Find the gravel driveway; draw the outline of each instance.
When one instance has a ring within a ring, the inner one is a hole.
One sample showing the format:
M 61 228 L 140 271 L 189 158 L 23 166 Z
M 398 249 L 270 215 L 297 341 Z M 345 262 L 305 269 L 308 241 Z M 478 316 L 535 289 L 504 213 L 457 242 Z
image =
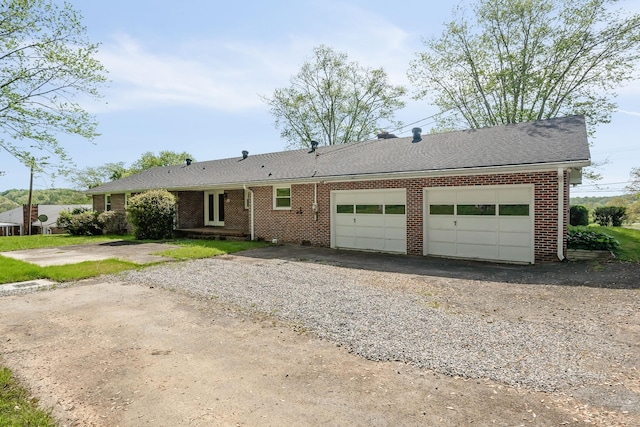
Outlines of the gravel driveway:
M 420 262 L 413 257 L 407 260 L 376 254 L 342 253 L 343 259 L 333 251 L 313 249 L 301 253 L 291 248 L 248 251 L 245 256 L 227 256 L 159 266 L 118 275 L 115 280 L 181 290 L 287 320 L 368 359 L 378 361 L 400 361 L 448 375 L 469 378 L 488 378 L 508 385 L 543 391 L 573 391 L 597 404 L 605 403 L 624 411 L 638 411 L 640 407 L 640 377 L 637 372 L 640 362 L 640 291 L 634 289 L 640 269 L 632 264 L 607 275 L 609 285 L 630 289 L 597 288 L 593 282 L 605 268 L 589 273 L 590 264 L 521 266 L 431 260 L 432 265 L 422 264 L 423 269 L 404 266 L 404 272 L 376 271 L 330 265 L 335 263 L 359 267 L 356 263 L 375 263 L 379 270 L 402 269 L 402 262 Z M 536 284 L 545 275 L 564 285 Z M 580 269 L 582 279 L 593 287 L 578 286 Z M 489 282 L 487 276 L 501 279 Z M 464 279 L 446 276 L 463 275 Z
M 239 374 L 292 378 L 264 367 L 266 354 L 289 361 L 281 370 L 305 367 L 299 355 L 324 355 L 326 363 L 300 371 L 301 381 L 295 388 L 290 381 L 281 386 L 293 392 L 285 398 L 306 397 L 311 383 L 319 400 L 311 406 L 299 407 L 311 425 L 323 419 L 330 396 L 342 408 L 344 420 L 369 412 L 368 425 L 385 425 L 393 420 L 414 420 L 417 425 L 428 421 L 454 425 L 502 420 L 497 425 L 516 425 L 521 420 L 536 421 L 545 425 L 583 421 L 598 425 L 640 425 L 640 265 L 613 263 L 569 263 L 528 266 L 503 265 L 283 246 L 248 251 L 239 254 L 156 266 L 104 277 L 75 286 L 24 300 L 17 296 L 0 302 L 17 320 L 0 321 L 0 335 L 7 335 L 5 357 L 17 365 L 21 374 L 36 377 L 34 388 L 45 389 L 60 387 L 49 375 L 60 375 L 76 385 L 76 397 L 64 401 L 75 417 L 84 398 L 98 402 L 108 386 L 90 387 L 91 381 L 100 383 L 105 377 L 81 378 L 93 369 L 96 356 L 101 370 L 122 379 L 111 385 L 114 403 L 128 392 L 127 404 L 112 408 L 133 408 L 147 387 L 161 383 L 160 377 L 182 367 L 167 384 L 183 384 L 195 391 L 201 382 L 200 393 L 217 392 L 219 383 L 232 386 L 239 406 L 248 398 L 245 381 Z M 338 381 L 325 372 L 331 351 L 298 343 L 281 356 L 274 353 L 284 340 L 296 341 L 295 334 L 318 338 L 373 362 L 356 372 L 352 358 L 329 363 L 335 375 L 346 377 Z M 396 389 L 393 407 L 372 406 L 356 412 L 356 402 L 364 396 L 375 397 L 366 381 L 358 394 L 348 386 L 354 378 L 368 379 L 373 365 L 389 390 Z M 235 324 L 229 331 L 209 330 L 207 324 L 218 325 L 232 321 L 210 314 L 207 307 L 264 323 L 284 325 L 295 335 Z M 147 392 L 151 397 L 126 419 L 142 419 L 159 410 L 156 393 L 166 391 L 166 387 Z M 209 375 L 215 387 L 198 374 L 213 369 L 229 352 L 234 363 L 248 357 L 240 370 L 224 370 Z M 255 409 L 222 408 L 231 419 L 260 420 Z M 180 403 L 188 415 L 195 397 L 187 391 L 166 398 Z M 446 397 L 465 395 L 468 403 L 464 413 L 458 405 L 437 406 Z M 175 355 L 171 367 L 158 365 L 159 373 L 148 376 L 158 357 Z M 513 390 L 495 401 L 491 394 L 503 387 Z M 196 318 L 189 301 L 193 296 L 200 303 Z M 248 355 L 231 349 L 238 345 L 252 348 Z M 220 409 L 210 398 L 205 412 Z M 269 381 L 263 390 L 273 390 L 273 401 L 279 394 Z M 285 417 L 275 406 L 267 415 Z M 218 354 L 215 345 L 224 341 L 226 350 Z M 59 346 L 62 354 L 41 352 Z M 85 420 L 101 419 L 98 410 Z M 169 297 L 181 302 L 177 311 Z M 210 425 L 203 421 L 177 424 Z M 72 290 L 73 298 L 57 293 Z M 182 408 L 165 408 L 178 415 Z M 110 414 L 105 420 L 123 420 Z M 415 368 L 414 378 L 404 373 Z M 445 382 L 444 377 L 465 383 Z M 307 375 L 320 372 L 312 381 Z M 64 389 L 72 396 L 70 383 Z M 96 295 L 89 293 L 94 282 Z M 432 379 L 424 384 L 427 372 Z

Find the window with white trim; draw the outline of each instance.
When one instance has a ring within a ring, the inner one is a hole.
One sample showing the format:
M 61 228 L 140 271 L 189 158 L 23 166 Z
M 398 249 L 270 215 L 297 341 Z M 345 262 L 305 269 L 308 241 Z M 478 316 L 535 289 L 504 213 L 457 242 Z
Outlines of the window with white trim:
M 291 187 L 275 187 L 275 185 L 273 189 L 274 201 L 274 209 L 285 210 L 290 210 L 292 205 L 291 200 Z
M 111 194 L 106 194 L 105 197 L 105 211 L 111 211 L 112 207 L 111 200 Z

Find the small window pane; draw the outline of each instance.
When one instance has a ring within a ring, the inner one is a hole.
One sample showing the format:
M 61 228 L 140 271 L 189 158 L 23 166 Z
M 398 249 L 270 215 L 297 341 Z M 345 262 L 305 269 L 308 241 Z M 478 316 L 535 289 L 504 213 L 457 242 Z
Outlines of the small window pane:
M 529 204 L 516 204 L 512 205 L 499 205 L 499 215 L 504 216 L 529 216 Z
M 385 214 L 405 214 L 405 205 L 385 205 Z
M 290 197 L 290 193 L 291 189 L 289 188 L 277 188 L 276 191 L 276 197 Z
M 432 215 L 453 215 L 454 213 L 454 205 L 430 205 L 429 208 L 429 213 Z
M 342 214 L 353 214 L 354 212 L 354 206 L 352 205 L 337 205 L 337 213 Z
M 491 204 L 492 205 L 484 204 L 480 204 L 476 205 L 457 205 L 457 215 L 495 215 L 496 211 L 495 205 Z
M 383 212 L 383 206 L 381 205 L 356 205 L 356 213 L 359 214 L 382 214 Z
M 276 207 L 280 208 L 287 207 L 291 207 L 291 199 L 289 198 L 277 198 L 276 201 Z

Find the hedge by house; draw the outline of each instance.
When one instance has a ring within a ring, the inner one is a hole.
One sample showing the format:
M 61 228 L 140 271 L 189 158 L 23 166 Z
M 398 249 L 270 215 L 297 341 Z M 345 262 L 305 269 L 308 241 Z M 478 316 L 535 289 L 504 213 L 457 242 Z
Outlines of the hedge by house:
M 131 197 L 128 204 L 127 215 L 130 223 L 133 227 L 134 234 L 137 239 L 145 239 L 158 240 L 171 237 L 173 232 L 175 219 L 177 201 L 174 195 L 165 190 L 151 190 Z

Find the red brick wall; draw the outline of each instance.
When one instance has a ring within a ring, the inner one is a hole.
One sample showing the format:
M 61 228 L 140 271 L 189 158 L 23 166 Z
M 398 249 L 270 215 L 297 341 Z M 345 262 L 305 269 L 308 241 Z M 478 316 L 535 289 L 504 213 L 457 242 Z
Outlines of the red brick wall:
M 98 212 L 102 212 L 105 211 L 105 195 L 101 194 L 99 195 L 93 195 L 93 210 Z
M 178 200 L 177 215 L 177 228 L 196 228 L 204 226 L 204 191 L 182 191 L 174 193 Z
M 241 230 L 245 231 L 247 234 L 249 231 L 249 211 L 244 206 L 244 190 L 240 189 L 238 190 L 229 190 L 225 191 L 226 198 L 225 203 L 225 210 L 224 227 L 228 229 Z
M 415 255 L 423 255 L 423 189 L 427 187 L 453 187 L 487 185 L 533 184 L 535 204 L 534 215 L 535 262 L 557 261 L 556 248 L 557 237 L 558 191 L 558 183 L 557 170 L 541 172 L 486 175 L 449 176 L 426 178 L 400 179 L 369 181 L 358 181 L 318 184 L 318 200 L 319 212 L 316 218 L 311 208 L 313 202 L 314 184 L 292 185 L 292 210 L 273 210 L 273 186 L 254 187 L 255 201 L 255 237 L 269 241 L 276 239 L 282 242 L 301 243 L 306 241 L 314 245 L 330 247 L 330 192 L 336 190 L 352 190 L 405 188 L 407 192 L 407 253 Z M 563 251 L 566 251 L 566 224 L 568 220 L 569 194 L 568 173 L 565 173 L 565 238 Z

